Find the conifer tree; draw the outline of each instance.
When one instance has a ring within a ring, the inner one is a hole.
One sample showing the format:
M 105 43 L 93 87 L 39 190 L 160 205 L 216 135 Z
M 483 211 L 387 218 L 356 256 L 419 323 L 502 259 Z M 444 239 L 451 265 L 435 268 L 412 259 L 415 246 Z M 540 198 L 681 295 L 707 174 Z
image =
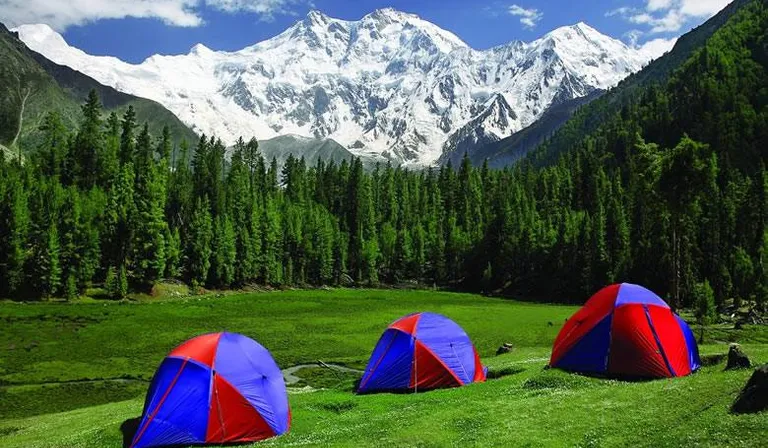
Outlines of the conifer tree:
M 154 151 L 146 123 L 137 140 L 136 151 L 136 180 L 134 188 L 135 218 L 132 222 L 133 226 L 131 246 L 133 250 L 132 257 L 132 273 L 137 284 L 150 288 L 165 272 L 166 253 L 165 255 L 166 244 L 165 237 L 167 226 L 165 219 L 165 173 L 161 173 L 154 157 Z
M 132 105 L 129 106 L 122 118 L 119 155 L 120 164 L 124 165 L 133 161 L 135 156 L 135 131 L 137 124 L 135 111 Z
M 121 125 L 117 114 L 113 111 L 109 116 L 106 122 L 106 129 L 102 151 L 99 152 L 98 163 L 98 170 L 99 174 L 98 185 L 102 188 L 106 190 L 110 188 L 112 180 L 116 178 L 119 169 L 120 161 L 120 145 Z
M 59 177 L 63 176 L 66 170 L 65 164 L 69 149 L 69 141 L 68 132 L 58 112 L 49 112 L 44 118 L 40 128 L 42 132 L 42 140 L 37 152 L 36 165 L 42 175 L 49 177 Z
M 75 138 L 73 150 L 74 170 L 75 180 L 81 188 L 88 189 L 95 185 L 100 176 L 99 165 L 100 153 L 103 147 L 102 121 L 101 117 L 102 107 L 95 90 L 91 90 L 85 103 L 82 107 L 83 121 Z
M 180 275 L 180 268 L 182 252 L 181 241 L 179 232 L 177 228 L 171 229 L 166 226 L 165 231 L 165 268 L 164 277 L 169 279 L 178 278 Z
M 5 187 L 0 205 L 0 290 L 4 296 L 11 297 L 22 292 L 24 285 L 24 267 L 28 254 L 28 235 L 30 223 L 30 219 L 27 201 L 27 193 L 20 174 L 5 178 Z
M 231 221 L 227 215 L 220 215 L 214 220 L 212 241 L 211 246 L 212 253 L 211 260 L 211 267 L 209 277 L 209 283 L 216 286 L 224 288 L 231 286 L 235 279 L 236 247 L 236 239 L 234 229 Z
M 187 233 L 187 241 L 185 253 L 186 257 L 186 267 L 185 271 L 189 279 L 193 286 L 199 286 L 205 284 L 211 264 L 213 230 L 213 226 L 210 211 L 209 200 L 205 197 L 197 199 L 194 208 L 191 221 Z

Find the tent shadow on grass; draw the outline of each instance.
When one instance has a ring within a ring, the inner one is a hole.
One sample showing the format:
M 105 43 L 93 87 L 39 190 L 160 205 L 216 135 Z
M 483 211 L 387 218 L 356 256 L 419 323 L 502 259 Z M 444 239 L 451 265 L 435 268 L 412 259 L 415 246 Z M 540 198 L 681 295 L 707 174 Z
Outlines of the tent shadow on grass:
M 518 367 L 507 367 L 499 369 L 489 369 L 486 375 L 487 380 L 494 380 L 509 376 L 515 375 L 523 372 L 527 369 Z
M 122 433 L 123 438 L 122 448 L 129 448 L 136 433 L 142 417 L 137 417 L 135 418 L 127 419 L 121 424 L 120 429 Z
M 378 390 L 369 392 L 359 393 L 358 389 L 361 379 L 358 379 L 354 385 L 352 391 L 358 395 L 389 394 L 403 395 L 417 393 L 422 393 L 440 389 L 442 388 L 431 388 L 419 389 L 416 391 L 412 389 L 392 389 Z M 516 367 L 506 367 L 497 370 L 493 369 L 489 369 L 486 375 L 486 380 L 494 380 L 524 372 L 527 369 Z
M 647 376 L 621 374 L 590 372 L 585 372 L 553 367 L 547 365 L 542 370 L 542 372 L 561 372 L 567 375 L 588 379 L 603 380 L 631 383 L 642 383 L 655 381 L 661 379 Z M 556 381 L 558 377 L 555 376 L 551 377 L 547 377 Z
M 123 438 L 122 448 L 130 448 L 132 442 L 135 435 L 138 430 L 141 421 L 141 417 L 134 418 L 128 419 L 121 424 L 120 428 Z M 236 443 L 218 444 L 205 444 L 205 446 L 231 447 L 247 445 L 253 442 L 243 442 L 239 443 L 235 442 Z M 162 448 L 182 448 L 190 446 L 189 444 L 184 444 L 182 445 L 168 445 Z

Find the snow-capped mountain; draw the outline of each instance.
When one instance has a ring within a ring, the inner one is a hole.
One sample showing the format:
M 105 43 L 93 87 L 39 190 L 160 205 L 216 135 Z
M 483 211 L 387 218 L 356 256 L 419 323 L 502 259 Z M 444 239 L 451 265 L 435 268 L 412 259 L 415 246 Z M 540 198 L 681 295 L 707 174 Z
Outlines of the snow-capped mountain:
M 46 25 L 24 25 L 15 30 L 29 47 L 59 64 L 69 66 L 119 90 L 159 102 L 199 133 L 214 134 L 231 144 L 240 136 L 267 139 L 286 134 L 333 139 L 355 154 L 382 157 L 407 164 L 426 165 L 435 163 L 442 153 L 499 140 L 532 123 L 551 106 L 586 95 L 595 90 L 609 88 L 659 55 L 629 47 L 582 23 L 555 30 L 530 43 L 516 41 L 484 51 L 472 49 L 458 37 L 414 15 L 383 8 L 355 21 L 333 19 L 315 10 L 278 36 L 235 52 L 213 51 L 198 43 L 187 55 L 165 56 L 156 54 L 140 64 L 129 64 L 113 57 L 92 56 L 68 45 L 61 36 Z

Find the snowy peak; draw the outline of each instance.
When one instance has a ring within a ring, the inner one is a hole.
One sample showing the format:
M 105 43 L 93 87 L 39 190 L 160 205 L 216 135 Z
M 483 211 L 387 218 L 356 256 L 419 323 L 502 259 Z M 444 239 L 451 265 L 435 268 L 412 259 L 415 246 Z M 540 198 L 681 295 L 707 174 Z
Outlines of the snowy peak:
M 190 53 L 191 54 L 200 57 L 206 57 L 211 55 L 215 52 L 214 51 L 210 49 L 203 44 L 202 43 L 198 43 L 191 48 Z
M 377 21 L 388 23 L 399 22 L 403 22 L 409 19 L 420 19 L 417 15 L 399 11 L 390 7 L 377 9 L 365 16 L 364 15 L 363 21 L 367 18 Z
M 651 60 L 652 53 L 631 48 L 583 23 L 559 28 L 530 43 L 516 41 L 487 50 L 474 50 L 455 35 L 413 14 L 388 8 L 376 10 L 355 21 L 336 19 L 315 10 L 275 37 L 234 52 L 215 51 L 198 43 L 185 56 L 153 56 L 140 64 L 129 64 L 112 57 L 92 56 L 68 45 L 58 33 L 44 25 L 26 25 L 16 29 L 27 46 L 57 63 L 67 65 L 121 91 L 154 100 L 164 105 L 198 133 L 215 134 L 230 144 L 239 137 L 265 139 L 291 134 L 311 138 L 331 138 L 358 156 L 386 158 L 405 164 L 430 165 L 447 153 L 461 151 L 476 144 L 501 139 L 535 122 L 548 108 L 610 87 Z
M 311 10 L 307 15 L 304 22 L 310 25 L 319 25 L 321 26 L 328 23 L 331 19 L 330 17 L 318 10 Z
M 12 30 L 19 33 L 20 38 L 27 46 L 36 51 L 35 48 L 43 48 L 50 53 L 59 53 L 68 51 L 70 48 L 62 36 L 46 24 L 30 24 L 21 26 Z

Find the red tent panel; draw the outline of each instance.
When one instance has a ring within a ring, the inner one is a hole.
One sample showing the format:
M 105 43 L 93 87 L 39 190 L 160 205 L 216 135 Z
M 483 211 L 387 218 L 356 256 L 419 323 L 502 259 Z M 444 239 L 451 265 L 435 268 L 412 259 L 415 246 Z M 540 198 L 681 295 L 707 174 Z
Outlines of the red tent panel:
M 208 366 L 213 367 L 214 358 L 217 352 L 216 348 L 222 333 L 214 333 L 200 336 L 191 339 L 174 349 L 168 356 L 172 356 L 182 358 L 191 358 Z
M 687 375 L 691 373 L 688 349 L 686 343 L 686 339 L 677 320 L 671 310 L 656 306 L 649 305 L 648 309 L 657 336 L 660 342 L 670 366 L 674 371 L 677 376 Z
M 660 377 L 669 377 L 670 373 L 649 323 L 644 306 L 640 305 L 624 305 L 615 309 L 613 319 L 612 336 L 608 369 L 611 373 L 637 376 Z
M 415 346 L 414 361 L 411 374 L 411 382 L 410 387 L 417 389 L 427 389 L 455 387 L 461 386 L 461 382 L 447 366 L 427 347 L 419 341 L 416 341 Z
M 253 441 L 273 437 L 275 433 L 255 408 L 227 381 L 219 375 L 214 375 L 214 385 L 209 417 L 209 424 L 206 439 L 207 443 L 217 443 Z

